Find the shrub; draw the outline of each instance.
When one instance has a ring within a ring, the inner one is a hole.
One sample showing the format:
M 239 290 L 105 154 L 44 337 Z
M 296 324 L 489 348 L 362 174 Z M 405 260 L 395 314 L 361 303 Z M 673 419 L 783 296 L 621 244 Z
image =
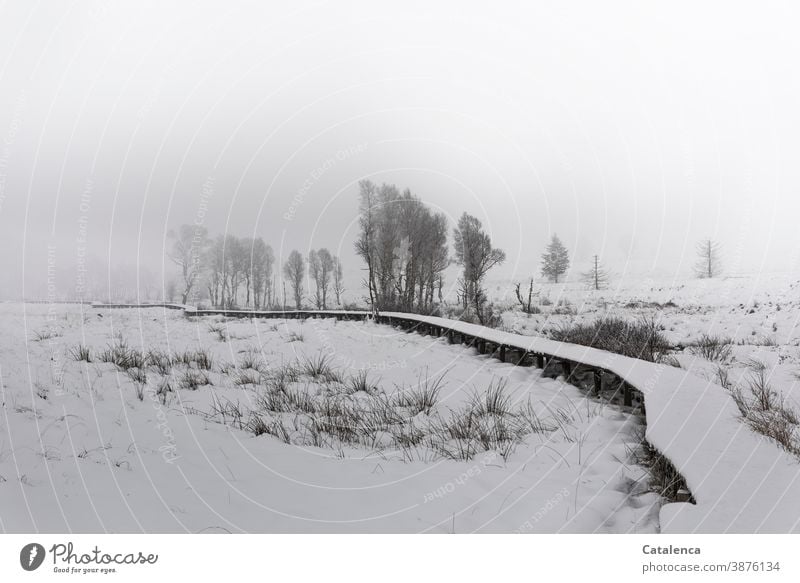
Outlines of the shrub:
M 120 339 L 114 344 L 98 355 L 101 362 L 113 363 L 121 369 L 126 370 L 133 368 L 143 369 L 145 366 L 145 357 L 141 352 L 128 346 L 126 341 Z
M 577 309 L 565 298 L 560 298 L 557 303 L 551 310 L 551 314 L 556 315 L 577 315 Z
M 190 367 L 194 364 L 198 369 L 211 371 L 213 364 L 213 357 L 210 351 L 203 349 L 199 349 L 195 351 L 187 351 L 175 357 L 175 362 L 183 364 Z
M 33 340 L 39 342 L 61 336 L 61 332 L 54 328 L 44 328 L 44 329 L 33 332 Z
M 300 371 L 304 374 L 314 379 L 319 379 L 325 382 L 334 382 L 340 379 L 339 375 L 333 370 L 330 357 L 328 355 L 320 353 L 315 357 L 307 357 L 302 360 L 300 364 Z
M 362 370 L 349 378 L 347 385 L 352 393 L 356 393 L 361 392 L 371 394 L 376 388 L 375 384 L 370 382 L 368 378 L 368 370 Z
M 150 366 L 156 369 L 158 373 L 165 376 L 169 375 L 173 364 L 173 360 L 168 352 L 154 349 L 147 350 L 145 357 L 146 363 Z
M 241 386 L 250 385 L 254 385 L 258 384 L 260 380 L 260 376 L 258 372 L 251 369 L 243 369 L 236 372 L 234 380 L 234 384 Z
M 180 379 L 180 387 L 184 389 L 196 390 L 202 386 L 211 384 L 207 375 L 201 371 L 193 369 L 187 369 Z
M 750 376 L 746 379 L 744 388 L 728 383 L 727 387 L 739 409 L 744 422 L 753 430 L 773 440 L 790 453 L 800 458 L 800 440 L 797 435 L 800 426 L 797 412 L 782 399 L 769 383 L 766 365 L 762 362 L 753 360 L 749 362 L 748 366 L 751 370 Z
M 70 354 L 74 360 L 79 361 L 84 361 L 88 363 L 92 363 L 91 356 L 91 351 L 89 347 L 84 345 L 79 345 L 74 347 L 70 350 Z
M 217 334 L 218 339 L 221 343 L 227 341 L 228 337 L 225 326 L 220 323 L 210 323 L 208 326 L 208 330 L 209 332 Z
M 415 415 L 422 412 L 428 415 L 430 415 L 432 409 L 436 406 L 446 373 L 444 373 L 434 380 L 431 380 L 426 370 L 424 377 L 421 372 L 415 387 L 402 390 L 395 398 L 395 405 L 411 409 Z
M 244 351 L 240 360 L 240 368 L 245 369 L 251 369 L 256 371 L 260 371 L 262 367 L 261 356 L 260 352 L 254 349 L 250 349 Z
M 481 397 L 476 393 L 473 397 L 473 408 L 478 415 L 492 415 L 501 416 L 508 415 L 511 411 L 511 397 L 505 393 L 506 379 L 502 379 L 496 383 L 493 380 L 488 387 L 485 394 Z
M 147 382 L 147 378 L 146 373 L 144 369 L 134 368 L 130 368 L 126 371 L 128 375 L 135 383 L 144 384 Z
M 654 319 L 644 317 L 631 321 L 616 317 L 609 316 L 600 318 L 589 324 L 578 324 L 568 325 L 549 331 L 549 336 L 555 340 L 565 342 L 587 346 L 619 354 L 652 362 L 659 362 L 667 353 L 670 347 L 659 326 Z
M 731 345 L 733 341 L 729 338 L 706 334 L 702 334 L 699 339 L 692 343 L 690 349 L 692 353 L 713 362 L 719 362 L 727 360 L 730 356 L 731 352 Z

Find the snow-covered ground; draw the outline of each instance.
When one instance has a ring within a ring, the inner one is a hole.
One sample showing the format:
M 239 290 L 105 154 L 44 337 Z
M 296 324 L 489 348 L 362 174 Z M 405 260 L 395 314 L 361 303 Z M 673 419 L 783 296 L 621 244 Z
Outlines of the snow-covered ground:
M 542 378 L 538 369 L 513 367 L 444 341 L 361 322 L 189 319 L 176 311 L 157 309 L 82 309 L 78 306 L 1 304 L 0 381 L 3 396 L 0 423 L 0 530 L 11 532 L 186 532 L 475 532 L 656 532 L 660 498 L 647 491 L 643 469 L 630 462 L 630 451 L 640 437 L 639 420 L 592 399 L 561 381 Z M 275 379 L 285 365 L 313 361 L 326 353 L 338 380 L 332 381 L 303 374 L 290 381 L 290 389 L 320 398 L 344 388 L 366 370 L 374 395 L 351 395 L 346 398 L 393 399 L 414 389 L 422 380 L 443 378 L 438 400 L 429 411 L 408 411 L 403 422 L 421 427 L 448 416 L 505 379 L 511 408 L 532 411 L 542 427 L 521 437 L 511 451 L 479 450 L 468 460 L 451 459 L 425 444 L 401 449 L 385 435 L 375 433 L 372 444 L 341 443 L 326 437 L 319 448 L 309 443 L 307 418 L 295 410 L 277 414 L 287 439 L 241 429 L 231 411 L 238 410 L 247 421 L 251 412 L 263 412 L 264 379 Z M 110 363 L 99 362 L 99 353 L 123 339 L 134 349 L 167 351 L 175 355 L 204 349 L 211 354 L 211 371 L 194 364 L 173 364 L 165 371 L 149 365 L 139 380 Z M 89 349 L 91 362 L 75 360 L 74 352 L 81 344 Z M 194 389 L 181 387 L 205 377 L 209 382 Z
M 716 379 L 718 367 L 726 368 L 731 382 L 747 383 L 754 361 L 765 363 L 771 387 L 785 396 L 789 403 L 800 410 L 800 278 L 796 273 L 737 274 L 710 279 L 638 278 L 612 279 L 606 290 L 590 290 L 582 283 L 553 284 L 537 283 L 534 287 L 536 297 L 534 303 L 543 313 L 524 315 L 507 295 L 500 302 L 510 309 L 503 314 L 503 325 L 506 330 L 528 335 L 546 335 L 546 330 L 573 323 L 592 321 L 603 315 L 630 317 L 655 317 L 659 321 L 668 340 L 676 349 L 676 357 L 682 367 L 704 378 Z M 706 334 L 732 341 L 722 358 L 711 361 L 697 356 L 690 345 Z M 495 285 L 493 292 L 498 300 L 511 286 Z M 523 281 L 522 290 L 527 291 L 527 284 Z

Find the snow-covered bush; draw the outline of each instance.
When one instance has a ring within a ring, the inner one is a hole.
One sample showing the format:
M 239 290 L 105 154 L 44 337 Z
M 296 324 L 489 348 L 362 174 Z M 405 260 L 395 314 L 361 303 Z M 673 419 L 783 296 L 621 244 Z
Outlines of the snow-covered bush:
M 700 338 L 691 344 L 691 351 L 695 354 L 713 362 L 718 362 L 727 360 L 731 353 L 731 348 L 732 340 L 729 338 L 724 338 L 716 335 L 702 334 Z
M 653 362 L 659 362 L 668 352 L 670 348 L 668 341 L 662 333 L 658 324 L 653 318 L 643 318 L 633 321 L 610 316 L 600 318 L 591 323 L 567 324 L 561 327 L 549 331 L 549 336 L 555 340 L 592 347 L 623 355 Z

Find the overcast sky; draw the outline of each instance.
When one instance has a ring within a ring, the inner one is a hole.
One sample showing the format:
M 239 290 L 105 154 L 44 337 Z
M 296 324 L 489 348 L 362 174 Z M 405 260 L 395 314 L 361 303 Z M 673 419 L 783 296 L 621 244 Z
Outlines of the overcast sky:
M 696 240 L 709 236 L 723 243 L 727 272 L 800 268 L 800 125 L 799 18 L 794 3 L 653 2 L 269 2 L 259 1 L 125 2 L 7 1 L 0 6 L 0 231 L 3 242 L 1 295 L 15 297 L 32 293 L 46 279 L 48 260 L 59 268 L 60 286 L 68 286 L 84 244 L 90 260 L 133 272 L 137 263 L 159 272 L 168 228 L 202 219 L 211 232 L 262 236 L 285 258 L 289 250 L 328 247 L 343 256 L 352 284 L 360 277 L 353 252 L 358 180 L 366 177 L 407 188 L 454 219 L 465 210 L 479 217 L 510 259 L 496 275 L 523 278 L 539 269 L 539 256 L 552 232 L 558 232 L 579 264 L 597 252 L 616 273 L 690 274 Z

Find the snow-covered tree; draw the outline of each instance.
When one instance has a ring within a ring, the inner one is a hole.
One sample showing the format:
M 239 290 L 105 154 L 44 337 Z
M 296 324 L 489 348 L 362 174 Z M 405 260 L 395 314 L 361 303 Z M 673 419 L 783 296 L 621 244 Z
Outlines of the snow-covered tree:
M 721 272 L 721 245 L 716 241 L 709 239 L 699 241 L 696 248 L 698 259 L 695 265 L 695 274 L 701 278 L 712 278 L 718 276 Z
M 599 290 L 604 289 L 608 283 L 608 273 L 603 266 L 599 259 L 599 255 L 594 255 L 592 259 L 590 270 L 583 273 L 583 279 L 590 289 Z
M 559 277 L 566 273 L 569 267 L 569 255 L 567 250 L 557 235 L 553 234 L 551 241 L 548 245 L 545 252 L 542 256 L 542 274 L 553 282 L 558 283 Z

